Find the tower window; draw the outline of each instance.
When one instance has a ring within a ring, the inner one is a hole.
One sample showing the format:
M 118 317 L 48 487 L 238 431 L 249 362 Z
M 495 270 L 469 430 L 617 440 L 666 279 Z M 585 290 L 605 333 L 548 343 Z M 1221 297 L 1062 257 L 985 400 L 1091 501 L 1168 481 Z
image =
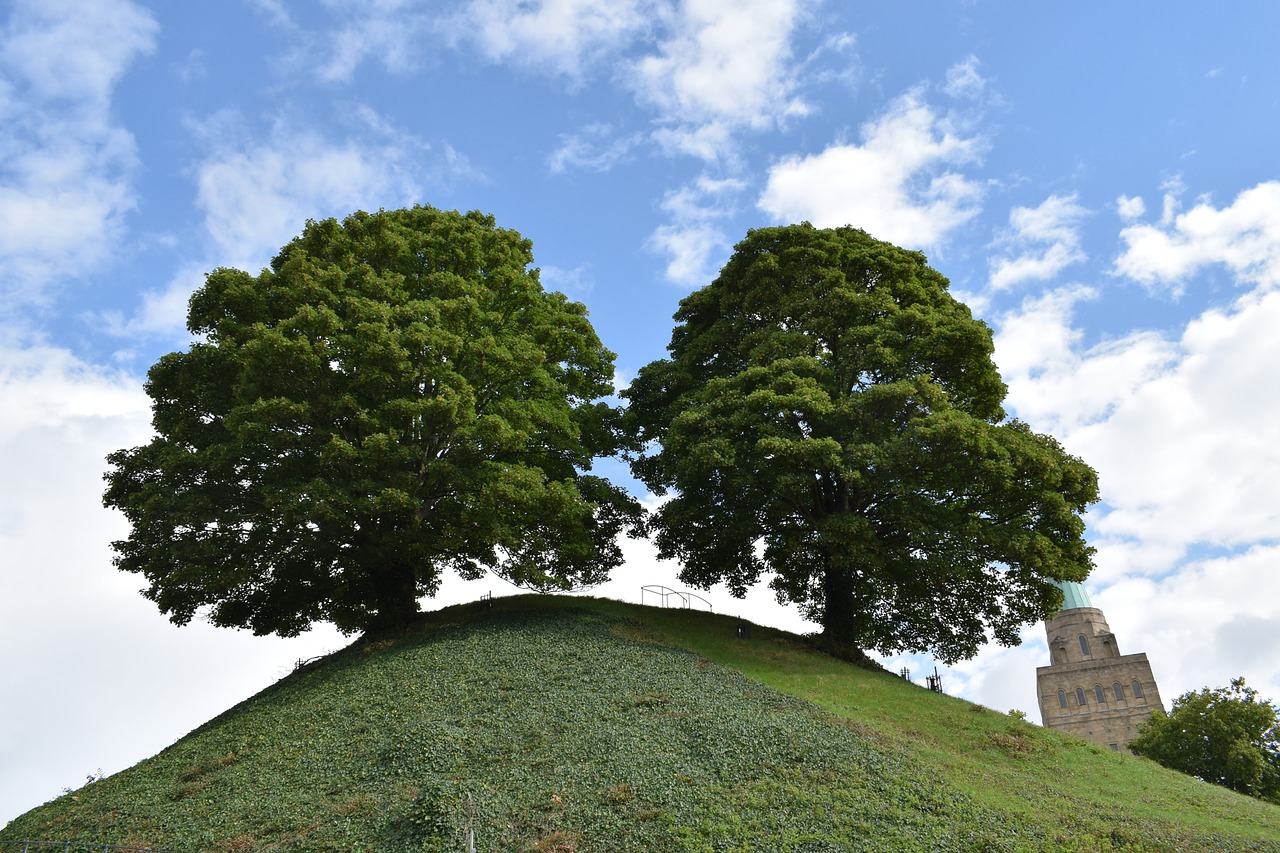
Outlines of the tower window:
M 1095 685 L 1094 692 L 1095 690 L 1095 697 L 1098 704 L 1105 704 L 1105 695 L 1101 685 Z
M 1084 634 L 1080 634 L 1078 638 L 1082 655 L 1087 657 L 1091 655 L 1090 649 L 1087 638 Z
M 1124 699 L 1123 686 L 1119 682 L 1113 683 L 1113 692 L 1117 701 L 1123 701 Z
M 1145 698 L 1141 683 L 1135 679 L 1131 684 L 1135 698 L 1141 699 Z
M 1059 703 L 1061 708 L 1067 708 L 1068 704 L 1065 691 L 1061 689 L 1058 692 L 1058 697 Z
M 1075 692 L 1077 700 L 1079 706 L 1084 707 L 1087 705 L 1086 701 L 1085 694 L 1082 688 L 1076 688 Z

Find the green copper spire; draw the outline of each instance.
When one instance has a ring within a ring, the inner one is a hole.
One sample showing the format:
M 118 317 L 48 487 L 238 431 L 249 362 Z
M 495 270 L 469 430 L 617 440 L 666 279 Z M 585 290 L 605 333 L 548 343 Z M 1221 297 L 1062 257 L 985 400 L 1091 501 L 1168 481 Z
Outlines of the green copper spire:
M 1088 594 L 1082 584 L 1078 582 L 1063 582 L 1055 581 L 1054 583 L 1064 592 L 1064 601 L 1060 612 L 1073 609 L 1092 607 Z

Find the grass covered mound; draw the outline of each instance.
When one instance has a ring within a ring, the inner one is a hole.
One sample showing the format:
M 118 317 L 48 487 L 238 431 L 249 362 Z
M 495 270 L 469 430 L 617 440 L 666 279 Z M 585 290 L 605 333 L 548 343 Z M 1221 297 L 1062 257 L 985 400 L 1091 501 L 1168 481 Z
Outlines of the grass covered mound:
M 661 648 L 618 635 L 636 628 L 583 611 L 492 612 L 463 624 L 441 626 L 395 640 L 358 644 L 322 666 L 303 672 L 228 713 L 129 773 L 96 783 L 17 822 L 6 835 L 154 844 L 181 850 L 463 850 L 470 829 L 480 850 L 597 850 L 755 849 L 762 838 L 784 849 L 843 850 L 870 836 L 924 849 L 970 849 L 973 828 L 956 824 L 946 816 L 973 807 L 831 715 L 683 650 Z
M 728 618 L 578 599 L 521 598 L 441 611 L 401 636 L 363 641 L 295 673 L 128 771 L 87 786 L 16 819 L 0 839 L 78 840 L 185 851 L 464 850 L 472 833 L 477 851 L 710 851 L 1236 849 L 1280 850 L 1280 810 L 1224 791 L 1203 798 L 1205 786 L 1129 756 L 1101 755 L 1087 745 L 814 653 L 788 635 L 757 629 L 755 640 L 739 641 Z M 944 729 L 958 748 L 950 755 L 936 742 Z M 1065 778 L 1058 790 L 1037 790 L 1055 776 Z M 1199 823 L 1179 822 L 1188 809 Z

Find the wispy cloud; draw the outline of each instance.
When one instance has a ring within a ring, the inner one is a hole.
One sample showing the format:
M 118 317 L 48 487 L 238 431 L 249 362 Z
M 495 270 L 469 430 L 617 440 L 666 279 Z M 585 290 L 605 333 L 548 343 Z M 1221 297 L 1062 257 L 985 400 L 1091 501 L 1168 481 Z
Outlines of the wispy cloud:
M 566 269 L 554 266 L 545 266 L 540 268 L 540 280 L 546 289 L 559 291 L 571 297 L 578 297 L 592 290 L 595 286 L 595 276 L 590 264 L 583 263 L 571 269 Z
M 340 134 L 325 131 L 279 116 L 264 133 L 249 130 L 242 115 L 224 112 L 190 126 L 208 152 L 193 168 L 197 207 L 203 212 L 204 256 L 189 258 L 164 289 L 141 294 L 139 308 L 130 318 L 117 313 L 104 317 L 106 329 L 121 335 L 172 334 L 183 328 L 187 298 L 202 281 L 204 272 L 221 265 L 256 271 L 266 265 L 281 246 L 300 233 L 308 219 L 342 217 L 354 211 L 399 207 L 423 200 L 424 187 L 449 186 L 453 181 L 483 179 L 465 158 L 445 143 L 434 147 L 402 131 L 365 106 L 355 105 L 345 111 L 353 119 Z
M 488 60 L 537 69 L 578 79 L 595 66 L 617 56 L 618 52 L 649 31 L 654 22 L 667 14 L 669 3 L 662 0 L 542 0 L 538 2 L 523 0 L 473 0 L 446 22 L 446 31 L 454 41 L 473 44 Z
M 642 137 L 635 133 L 618 135 L 609 123 L 592 123 L 573 133 L 560 135 L 560 145 L 548 159 L 548 168 L 553 175 L 572 171 L 605 172 L 627 159 L 636 146 L 642 142 Z
M 422 194 L 418 162 L 429 146 L 397 135 L 389 137 L 377 116 L 366 112 L 365 121 L 350 134 L 338 136 L 283 120 L 276 121 L 265 137 L 243 136 L 232 117 L 223 116 L 202 126 L 211 141 L 211 153 L 196 167 L 197 205 L 204 212 L 206 231 L 226 263 L 251 267 L 264 265 L 279 246 L 300 232 L 307 219 L 407 203 Z
M 445 25 L 454 44 L 473 44 L 488 60 L 559 74 L 579 82 L 594 74 L 605 74 L 632 91 L 638 103 L 652 112 L 657 126 L 652 138 L 671 154 L 722 163 L 732 158 L 737 133 L 769 129 L 807 109 L 798 93 L 790 40 L 806 12 L 807 0 L 622 0 L 474 0 Z
M 951 67 L 946 74 L 946 79 L 943 89 L 948 95 L 954 98 L 978 98 L 986 91 L 987 82 L 980 72 L 980 62 L 977 57 L 971 55 L 962 62 Z
M 714 276 L 721 262 L 728 256 L 729 240 L 718 223 L 733 213 L 735 200 L 745 187 L 744 182 L 730 178 L 717 179 L 704 175 L 691 184 L 668 193 L 661 205 L 671 218 L 669 224 L 660 226 L 649 239 L 650 247 L 669 256 L 666 277 L 673 282 L 688 286 L 698 286 L 708 283 Z
M 350 81 L 362 64 L 377 63 L 393 73 L 411 72 L 440 45 L 474 52 L 486 61 L 567 79 L 572 87 L 603 79 L 631 94 L 654 118 L 650 136 L 666 153 L 724 165 L 734 161 L 739 133 L 767 131 L 809 110 L 799 93 L 799 67 L 792 55 L 792 41 L 798 26 L 809 16 L 817 0 L 470 0 L 444 15 L 409 0 L 325 0 L 326 21 L 318 26 L 298 23 L 278 0 L 253 0 L 261 13 L 288 36 L 287 65 L 335 83 Z M 553 166 L 566 168 L 580 161 L 585 168 L 599 168 L 596 155 L 609 158 L 612 150 L 580 150 L 581 137 L 569 137 L 551 158 Z M 852 40 L 831 43 L 829 50 L 845 50 Z
M 0 35 L 0 65 L 8 84 L 0 84 L 0 278 L 9 300 L 41 300 L 55 277 L 77 276 L 109 256 L 122 231 L 124 217 L 135 205 L 132 177 L 137 165 L 134 138 L 111 117 L 111 99 L 115 86 L 137 58 L 153 49 L 158 25 L 147 11 L 125 0 L 109 0 L 89 5 L 61 0 L 22 0 L 13 4 L 11 15 Z
M 1009 227 L 996 241 L 1006 249 L 1005 255 L 991 260 L 990 287 L 997 291 L 1009 289 L 1025 281 L 1051 279 L 1068 266 L 1085 260 L 1086 256 L 1080 244 L 1079 223 L 1089 212 L 1078 204 L 1077 194 L 1067 196 L 1051 195 L 1036 208 L 1016 207 L 1010 213 Z
M 372 58 L 392 73 L 404 73 L 417 68 L 422 55 L 420 37 L 434 26 L 434 15 L 407 0 L 368 0 L 364 2 L 338 2 L 331 0 L 327 5 L 339 16 L 341 23 L 331 34 L 320 72 L 323 79 L 346 82 L 364 61 Z
M 925 101 L 925 92 L 918 88 L 898 98 L 882 115 L 861 127 L 862 143 L 836 143 L 816 155 L 785 157 L 772 167 L 758 205 L 779 222 L 809 221 L 820 227 L 851 225 L 865 229 L 875 237 L 913 248 L 937 247 L 953 231 L 979 213 L 983 184 L 964 175 L 959 168 L 979 161 L 987 143 L 981 135 L 967 132 Z

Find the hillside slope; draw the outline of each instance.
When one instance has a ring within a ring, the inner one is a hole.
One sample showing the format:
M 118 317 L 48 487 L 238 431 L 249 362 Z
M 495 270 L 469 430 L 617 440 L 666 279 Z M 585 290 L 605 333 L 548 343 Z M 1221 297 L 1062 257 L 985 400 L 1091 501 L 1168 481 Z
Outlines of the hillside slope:
M 1280 850 L 1280 809 L 908 684 L 813 653 L 789 634 L 756 628 L 752 640 L 739 640 L 728 617 L 578 598 L 521 597 L 439 611 L 399 637 L 361 641 L 290 676 L 203 726 L 150 760 L 27 813 L 0 833 L 0 839 L 78 840 L 185 851 L 465 850 L 472 834 L 477 851 L 1040 850 Z

